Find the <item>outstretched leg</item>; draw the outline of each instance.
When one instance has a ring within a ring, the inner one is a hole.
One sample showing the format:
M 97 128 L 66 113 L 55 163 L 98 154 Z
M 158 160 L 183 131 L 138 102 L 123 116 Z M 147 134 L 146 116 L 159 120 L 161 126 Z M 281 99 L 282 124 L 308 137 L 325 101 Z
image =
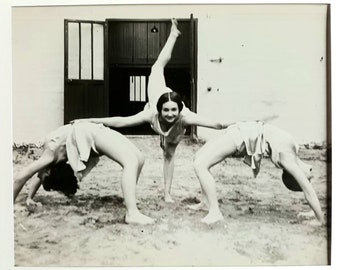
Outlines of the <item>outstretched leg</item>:
M 167 40 L 151 70 L 151 75 L 150 73 L 147 92 L 149 102 L 151 107 L 155 107 L 157 103 L 159 97 L 164 93 L 169 91 L 166 86 L 164 75 L 164 69 L 168 62 L 170 61 L 172 52 L 175 45 L 177 39 L 181 32 L 177 28 L 178 23 L 176 19 L 172 19 L 172 24 L 170 33 Z
M 215 181 L 209 169 L 226 158 L 235 152 L 237 148 L 230 134 L 226 133 L 217 139 L 208 142 L 197 152 L 194 163 L 194 167 L 196 174 L 199 179 L 201 186 L 203 194 L 205 194 L 208 202 L 209 211 L 208 215 L 201 220 L 204 223 L 210 224 L 218 221 L 223 220 L 223 216 L 219 209 L 216 191 Z
M 291 153 L 280 153 L 280 162 L 284 169 L 288 171 L 296 180 L 299 184 L 303 191 L 306 199 L 313 211 L 314 211 L 315 215 L 319 222 L 324 223 L 324 219 L 321 208 L 320 203 L 314 190 L 311 183 L 308 180 L 308 174 L 306 175 L 307 171 L 311 172 L 311 168 L 304 173 L 305 168 L 300 167 L 302 163 L 297 156 Z
M 95 143 L 96 148 L 100 153 L 104 154 L 121 165 L 123 169 L 122 179 L 121 182 L 123 194 L 127 211 L 125 219 L 125 223 L 138 224 L 149 224 L 154 223 L 153 219 L 144 215 L 138 210 L 136 200 L 136 183 L 142 166 L 140 158 L 136 153 L 138 150 L 126 137 L 115 131 L 108 129 L 102 129 L 97 132 Z

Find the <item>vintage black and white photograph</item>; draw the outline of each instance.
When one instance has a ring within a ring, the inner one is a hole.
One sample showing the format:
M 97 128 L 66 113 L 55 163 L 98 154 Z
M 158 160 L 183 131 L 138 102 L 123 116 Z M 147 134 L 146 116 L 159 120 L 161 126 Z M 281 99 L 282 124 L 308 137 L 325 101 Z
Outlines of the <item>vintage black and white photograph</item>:
M 331 94 L 331 5 L 326 3 L 274 4 L 131 4 L 32 6 L 12 6 L 11 13 L 12 90 L 12 138 L 14 267 L 63 267 L 242 266 L 326 266 L 331 264 L 332 223 Z

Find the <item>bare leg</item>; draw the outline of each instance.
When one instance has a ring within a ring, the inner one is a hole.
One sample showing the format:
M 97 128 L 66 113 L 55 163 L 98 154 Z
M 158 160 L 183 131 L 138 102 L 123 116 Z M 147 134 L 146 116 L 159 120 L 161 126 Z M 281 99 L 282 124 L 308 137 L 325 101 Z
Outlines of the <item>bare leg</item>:
M 164 176 L 165 186 L 164 196 L 165 202 L 172 203 L 174 202 L 170 194 L 171 190 L 174 168 L 174 161 L 175 151 L 177 147 L 178 144 L 169 144 L 165 142 L 164 152 L 164 159 L 163 172 Z
M 168 62 L 170 61 L 172 52 L 176 42 L 177 38 L 180 34 L 179 30 L 177 28 L 177 21 L 174 19 L 172 19 L 172 25 L 170 34 L 156 61 L 152 67 L 147 90 L 148 98 L 151 107 L 155 107 L 159 97 L 164 93 L 170 91 L 166 86 L 164 75 L 164 69 Z
M 136 183 L 142 164 L 140 164 L 140 160 L 136 154 L 136 150 L 139 151 L 135 147 L 126 137 L 115 131 L 106 129 L 102 129 L 97 133 L 95 145 L 98 151 L 104 154 L 121 165 L 123 169 L 122 181 L 121 182 L 123 194 L 127 211 L 125 219 L 125 223 L 138 224 L 148 224 L 155 223 L 153 219 L 144 215 L 138 210 L 136 202 Z
M 280 153 L 280 162 L 286 171 L 287 170 L 294 177 L 301 187 L 304 193 L 306 199 L 313 211 L 315 215 L 319 222 L 324 223 L 324 219 L 321 208 L 320 203 L 314 190 L 311 184 L 305 174 L 303 170 L 299 165 L 299 160 L 297 156 L 289 153 Z
M 136 156 L 138 160 L 137 181 L 136 179 L 137 183 L 136 181 L 137 184 L 139 179 L 140 174 L 145 162 L 145 158 L 141 152 L 139 150 L 131 141 L 127 139 L 128 143 L 127 142 L 126 147 L 130 147 L 129 148 Z
M 169 36 L 156 61 L 153 66 L 153 67 L 163 69 L 171 59 L 171 55 L 177 39 L 180 34 L 181 34 L 177 27 L 178 24 L 176 19 L 172 19 L 172 24 Z
M 228 133 L 227 133 L 215 140 L 208 142 L 197 152 L 196 157 L 194 163 L 194 168 L 197 175 L 199 179 L 203 192 L 206 196 L 209 206 L 209 211 L 208 215 L 201 220 L 204 223 L 211 224 L 223 219 L 223 216 L 219 209 L 216 191 L 215 181 L 209 169 L 226 158 L 232 154 L 237 150 L 232 138 Z

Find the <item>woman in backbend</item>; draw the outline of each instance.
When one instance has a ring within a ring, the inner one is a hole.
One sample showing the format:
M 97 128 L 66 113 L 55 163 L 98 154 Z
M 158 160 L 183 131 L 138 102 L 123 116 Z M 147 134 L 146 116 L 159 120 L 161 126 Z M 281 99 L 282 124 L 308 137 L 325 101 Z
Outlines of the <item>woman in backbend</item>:
M 299 217 L 310 217 L 314 215 L 321 224 L 324 223 L 324 218 L 319 201 L 310 181 L 312 174 L 312 168 L 301 160 L 298 156 L 298 146 L 291 135 L 284 131 L 270 124 L 259 121 L 254 121 L 250 122 L 240 122 L 229 126 L 222 135 L 215 139 L 208 142 L 197 152 L 194 163 L 195 171 L 199 179 L 204 197 L 201 203 L 190 208 L 195 209 L 199 209 L 207 204 L 209 213 L 201 221 L 208 224 L 216 222 L 224 218 L 219 208 L 216 192 L 215 181 L 210 171 L 213 166 L 234 154 L 244 156 L 244 162 L 252 167 L 255 178 L 260 169 L 261 158 L 265 154 L 269 155 L 275 166 L 283 170 L 282 179 L 285 185 L 290 189 L 296 191 L 303 191 L 306 199 L 312 210 L 311 212 L 303 213 L 299 213 Z
M 99 124 L 89 123 L 77 123 L 75 124 L 62 126 L 49 134 L 46 138 L 43 151 L 39 159 L 35 160 L 16 175 L 14 179 L 14 202 L 25 183 L 30 179 L 38 172 L 38 178 L 34 178 L 34 182 L 28 194 L 27 204 L 35 204 L 33 198 L 42 183 L 49 190 L 50 184 L 46 185 L 46 181 L 54 175 L 50 174 L 65 174 L 58 179 L 65 181 L 62 177 L 67 177 L 66 182 L 66 189 L 54 189 L 62 191 L 67 194 L 74 193 L 77 188 L 69 188 L 71 182 L 74 182 L 72 176 L 76 178 L 75 183 L 83 178 L 98 163 L 100 155 L 105 155 L 118 163 L 122 166 L 123 171 L 121 183 L 126 209 L 125 222 L 135 224 L 147 224 L 154 223 L 153 219 L 140 213 L 136 204 L 136 184 L 144 162 L 144 158 L 138 149 L 125 137 L 119 133 L 111 129 Z M 74 173 L 66 174 L 67 168 L 64 166 L 71 166 Z M 61 183 L 56 183 L 54 186 L 60 187 Z M 64 165 L 58 166 L 63 163 Z

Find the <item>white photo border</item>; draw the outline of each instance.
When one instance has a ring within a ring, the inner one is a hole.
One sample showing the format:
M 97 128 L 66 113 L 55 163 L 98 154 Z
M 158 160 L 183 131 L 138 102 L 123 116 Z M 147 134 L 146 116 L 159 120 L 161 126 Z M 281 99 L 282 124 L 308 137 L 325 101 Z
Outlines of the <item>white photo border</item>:
M 2 144 L 0 148 L 0 169 L 1 173 L 0 188 L 0 230 L 1 234 L 0 249 L 0 269 L 23 269 L 27 270 L 36 269 L 43 269 L 32 267 L 14 267 L 14 244 L 13 221 L 12 189 L 12 83 L 11 16 L 11 7 L 38 6 L 81 5 L 134 4 L 226 4 L 301 4 L 305 3 L 312 4 L 331 4 L 331 49 L 332 91 L 331 96 L 332 124 L 332 164 L 339 164 L 339 158 L 337 154 L 339 151 L 339 144 L 335 138 L 339 138 L 339 126 L 335 120 L 339 112 L 339 77 L 335 74 L 339 74 L 339 50 L 340 46 L 339 41 L 339 29 L 335 28 L 340 25 L 339 21 L 340 15 L 339 8 L 340 4 L 336 0 L 322 1 L 276 1 L 215 1 L 162 1 L 135 1 L 127 0 L 125 1 L 81 0 L 0 0 L 0 35 L 2 39 L 1 43 L 0 60 L 0 137 Z M 340 251 L 339 244 L 339 212 L 338 208 L 339 204 L 339 196 L 335 195 L 339 188 L 339 166 L 333 166 L 332 169 L 332 205 L 332 240 L 331 247 L 332 257 L 331 266 L 308 266 L 308 269 L 339 269 L 340 265 L 340 258 L 336 254 L 336 250 Z M 299 269 L 302 267 L 266 267 L 266 269 L 273 269 L 277 270 L 286 269 Z M 237 267 L 238 270 L 245 269 L 249 269 L 254 267 Z M 86 269 L 100 270 L 103 267 L 87 268 Z M 105 269 L 117 269 L 117 267 L 111 268 L 106 266 Z M 63 267 L 57 269 L 71 269 Z M 79 269 L 82 267 L 72 268 L 73 269 Z M 234 269 L 232 266 L 227 269 Z M 56 269 L 54 268 L 43 268 L 46 269 Z

